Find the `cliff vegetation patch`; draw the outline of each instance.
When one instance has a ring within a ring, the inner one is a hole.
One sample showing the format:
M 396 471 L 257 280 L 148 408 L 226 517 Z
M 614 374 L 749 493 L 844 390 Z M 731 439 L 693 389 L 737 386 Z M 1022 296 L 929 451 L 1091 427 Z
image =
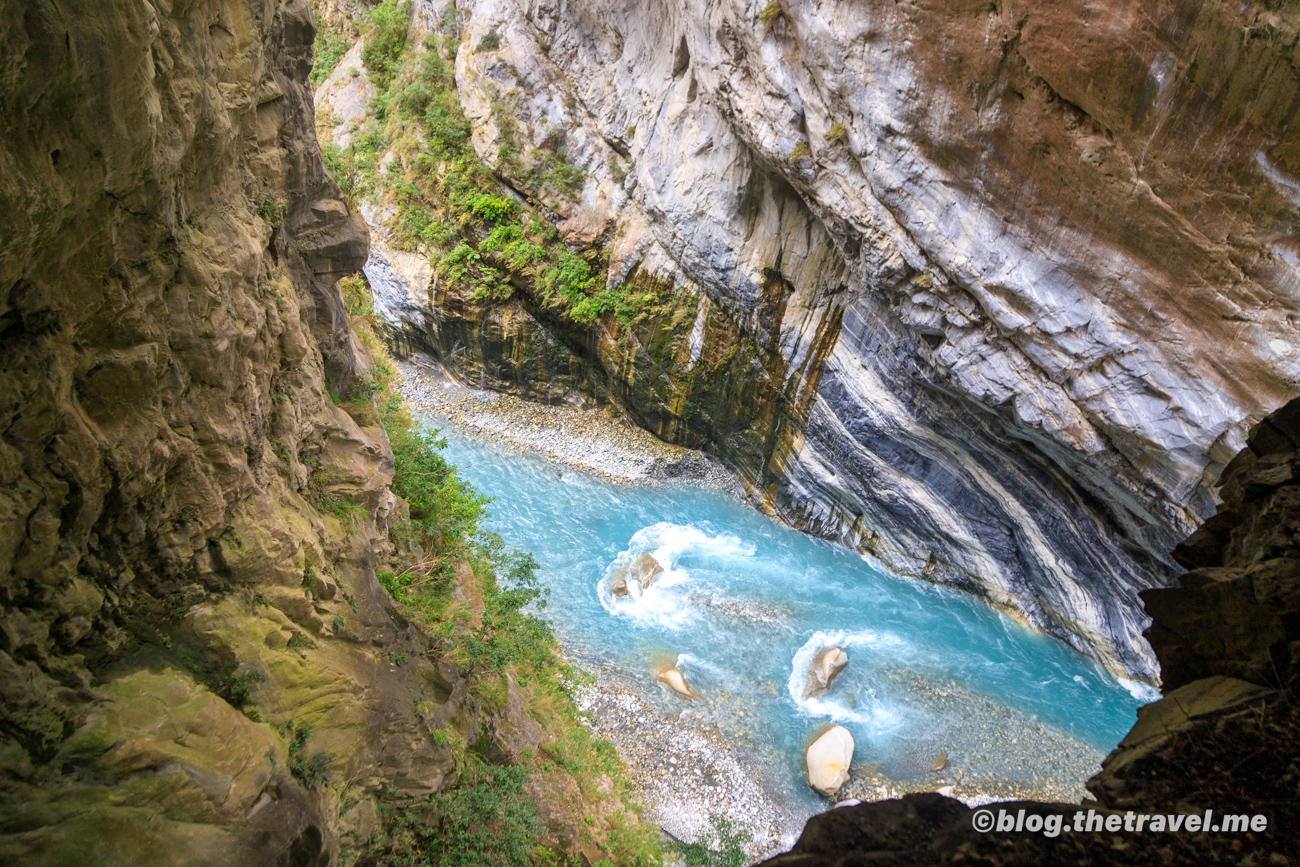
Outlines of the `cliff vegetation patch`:
M 520 736 L 513 745 L 482 732 L 467 740 L 452 722 L 437 733 L 456 759 L 453 784 L 413 804 L 393 795 L 385 798 L 384 830 L 374 837 L 360 863 L 418 865 L 568 865 L 577 850 L 598 853 L 609 866 L 645 867 L 662 861 L 657 835 L 628 804 L 632 791 L 612 746 L 592 735 L 580 720 L 570 692 L 583 676 L 561 659 L 549 624 L 536 615 L 546 604 L 535 574 L 539 564 L 530 554 L 507 549 L 501 537 L 482 528 L 490 502 L 464 480 L 440 452 L 446 442 L 420 426 L 395 388 L 396 371 L 380 343 L 370 294 L 360 278 L 346 278 L 340 287 L 356 333 L 375 361 L 363 389 L 372 394 L 395 457 L 392 490 L 409 505 L 409 521 L 395 528 L 399 550 L 410 552 L 376 576 L 402 612 L 434 640 L 430 655 L 455 664 L 483 712 Z M 580 802 L 567 805 L 572 832 L 557 839 L 553 812 L 549 828 L 537 818 L 536 799 L 558 800 L 554 787 L 567 776 L 576 783 Z M 611 802 L 614 806 L 595 817 L 580 814 L 584 803 Z M 392 654 L 389 662 L 401 666 L 407 654 Z M 311 759 L 301 759 L 303 774 L 312 773 Z M 417 710 L 432 716 L 432 707 Z
M 393 206 L 390 227 L 397 246 L 424 253 L 448 283 L 469 286 L 473 301 L 502 304 L 520 291 L 549 309 L 578 324 L 589 324 L 608 313 L 625 326 L 670 308 L 677 299 L 654 282 L 609 284 L 604 248 L 574 250 L 566 244 L 550 221 L 546 201 L 579 195 L 587 173 L 565 160 L 563 134 L 550 137 L 545 148 L 531 148 L 527 169 L 520 157 L 525 143 L 512 112 L 500 97 L 493 100 L 492 119 L 500 133 L 497 157 L 502 171 L 521 189 L 515 189 L 478 157 L 471 143 L 471 126 L 460 105 L 452 69 L 461 38 L 454 8 L 444 15 L 439 30 L 418 41 L 409 39 L 407 7 L 390 0 L 372 10 L 373 25 L 361 54 L 376 90 L 370 114 L 345 147 L 323 145 L 326 162 L 348 197 L 355 201 L 377 196 Z M 501 43 L 484 38 L 493 50 Z

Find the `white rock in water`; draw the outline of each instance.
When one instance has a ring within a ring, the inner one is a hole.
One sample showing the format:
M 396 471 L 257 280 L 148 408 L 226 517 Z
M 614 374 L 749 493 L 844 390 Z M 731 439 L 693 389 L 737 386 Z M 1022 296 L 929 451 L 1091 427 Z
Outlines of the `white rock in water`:
M 848 655 L 840 646 L 829 646 L 821 649 L 814 657 L 810 665 L 805 693 L 805 698 L 818 698 L 826 694 L 839 674 L 848 664 Z
M 854 741 L 847 729 L 834 724 L 819 735 L 807 749 L 805 754 L 808 785 L 823 796 L 833 796 L 849 778 L 848 770 L 851 764 L 854 750 Z
M 694 699 L 700 696 L 688 685 L 680 671 L 675 667 L 670 667 L 661 671 L 656 675 L 656 679 L 677 693 L 689 699 Z

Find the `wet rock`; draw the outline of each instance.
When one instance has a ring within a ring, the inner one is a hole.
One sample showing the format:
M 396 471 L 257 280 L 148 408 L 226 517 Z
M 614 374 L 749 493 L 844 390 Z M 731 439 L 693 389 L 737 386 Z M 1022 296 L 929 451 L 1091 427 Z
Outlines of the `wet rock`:
M 842 647 L 830 646 L 821 649 L 813 658 L 808 673 L 808 684 L 805 690 L 805 698 L 819 698 L 828 692 L 836 679 L 849 662 L 847 654 Z
M 850 775 L 851 779 L 867 779 L 879 773 L 881 767 L 877 764 L 866 764 L 868 765 L 853 766 L 850 770 Z
M 655 579 L 664 571 L 652 555 L 644 552 L 620 569 L 615 575 L 611 587 L 613 595 L 620 598 L 630 596 L 637 598 L 654 583 Z
M 848 770 L 852 761 L 854 746 L 852 735 L 843 727 L 835 725 L 829 727 L 817 737 L 807 749 L 805 755 L 807 781 L 810 787 L 824 796 L 833 796 L 849 779 Z
M 943 770 L 947 767 L 948 761 L 948 755 L 946 752 L 938 756 L 931 764 L 929 769 L 933 772 L 938 772 Z
M 696 699 L 700 696 L 691 688 L 680 671 L 675 667 L 670 667 L 660 671 L 656 675 L 656 680 L 678 694 L 689 699 Z

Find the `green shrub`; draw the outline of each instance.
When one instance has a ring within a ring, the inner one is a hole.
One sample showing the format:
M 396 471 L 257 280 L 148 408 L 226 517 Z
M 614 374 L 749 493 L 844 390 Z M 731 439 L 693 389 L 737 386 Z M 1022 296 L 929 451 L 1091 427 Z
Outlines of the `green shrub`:
M 501 44 L 501 36 L 497 31 L 491 30 L 483 36 L 475 49 L 476 52 L 492 51 L 498 49 Z
M 318 28 L 313 47 L 313 67 L 309 78 L 313 87 L 318 87 L 332 72 L 342 58 L 351 47 L 352 42 L 348 34 L 327 23 L 317 21 Z
M 529 179 L 536 187 L 559 194 L 574 195 L 580 191 L 587 175 L 585 171 L 569 163 L 559 154 L 549 154 L 533 151 L 537 160 L 529 172 Z
M 531 216 L 522 217 L 520 204 L 501 188 L 499 179 L 483 164 L 470 144 L 470 125 L 464 116 L 444 54 L 453 55 L 454 16 L 443 24 L 444 38 L 429 34 L 420 51 L 381 51 L 384 57 L 395 57 L 390 90 L 375 111 L 381 113 L 391 106 L 400 123 L 370 119 L 354 135 L 348 147 L 325 146 L 326 163 L 349 200 L 375 194 L 382 185 L 397 205 L 391 226 L 399 246 L 409 249 L 421 248 L 449 281 L 466 289 L 471 300 L 492 304 L 512 298 L 517 286 L 534 289 L 542 302 L 583 325 L 609 313 L 629 325 L 659 302 L 656 293 L 639 293 L 626 286 L 606 286 L 604 261 L 589 260 L 567 248 L 547 222 Z M 533 165 L 525 172 L 519 165 L 518 123 L 502 98 L 492 100 L 492 115 L 498 127 L 501 165 L 527 189 L 559 195 L 577 195 L 587 174 L 563 159 L 564 142 L 553 145 L 554 152 L 535 151 Z M 405 18 L 392 19 L 397 5 L 391 1 L 375 9 L 375 32 L 401 33 Z M 396 156 L 380 178 L 379 156 L 387 150 Z M 405 40 L 392 36 L 386 44 L 397 46 Z M 368 50 L 379 51 L 381 43 L 377 38 Z
M 537 562 L 530 553 L 504 552 L 498 540 L 495 550 L 490 550 L 489 554 L 498 570 L 498 586 L 492 587 L 485 597 L 485 609 L 481 626 L 466 637 L 464 648 L 470 670 L 502 671 L 511 663 L 524 663 L 528 667 L 543 667 L 552 662 L 553 634 L 549 623 L 523 610 L 531 606 L 540 610 L 546 606 L 545 598 L 549 591 L 539 587 L 536 576 Z M 499 574 L 504 567 L 504 580 Z
M 431 153 L 443 158 L 462 153 L 469 143 L 471 131 L 470 124 L 461 111 L 454 94 L 442 93 L 431 100 L 425 110 L 424 119 L 429 138 Z
M 522 790 L 526 769 L 521 767 L 495 767 L 473 759 L 459 784 L 434 795 L 427 801 L 406 807 L 397 814 L 387 836 L 374 848 L 390 857 L 384 863 L 400 864 L 406 867 L 480 867 L 485 864 L 500 867 L 532 867 L 540 856 L 538 840 L 543 831 L 532 806 L 525 801 Z
M 261 671 L 256 669 L 250 669 L 242 674 L 230 677 L 219 691 L 228 701 L 231 705 L 239 709 L 243 709 L 251 694 L 252 684 L 265 682 L 265 677 Z
M 470 209 L 473 214 L 491 223 L 498 223 L 514 214 L 516 207 L 515 200 L 503 195 L 481 194 L 473 198 Z
M 340 279 L 338 287 L 346 308 L 351 316 L 367 319 L 375 316 L 372 293 L 368 284 L 362 276 L 350 276 Z
M 783 15 L 783 11 L 778 0 L 770 0 L 759 13 L 758 18 L 761 28 L 761 32 L 765 35 L 770 32 L 779 18 Z
M 308 757 L 291 758 L 289 764 L 290 771 L 307 790 L 314 790 L 328 781 L 328 769 L 334 758 L 333 754 L 318 752 Z
M 386 0 L 370 10 L 371 27 L 365 36 L 365 43 L 361 53 L 362 60 L 377 91 L 382 94 L 388 90 L 400 65 L 402 54 L 406 46 L 409 33 L 410 5 L 409 0 Z
M 296 723 L 291 719 L 275 727 L 286 740 L 288 751 L 288 767 L 291 773 L 305 789 L 314 790 L 328 781 L 328 769 L 334 758 L 333 754 L 317 752 L 309 757 L 306 754 L 306 743 L 311 734 L 311 726 Z
M 404 417 L 390 411 L 383 417 L 394 455 L 393 491 L 409 504 L 412 521 L 424 546 L 437 554 L 456 552 L 477 534 L 478 527 L 490 498 L 479 495 L 444 458 L 440 451 L 447 443 L 435 435 L 421 430 Z
M 387 148 L 386 138 L 374 119 L 367 121 L 353 137 L 346 150 L 333 143 L 322 144 L 321 149 L 324 163 L 348 201 L 353 204 L 374 192 L 377 181 L 378 156 Z
M 457 786 L 415 806 L 394 803 L 396 796 L 380 798 L 385 829 L 372 840 L 374 863 L 412 865 L 523 864 L 545 867 L 570 863 L 568 859 L 539 845 L 538 829 L 519 781 L 531 768 L 560 766 L 571 772 L 585 796 L 599 801 L 601 776 L 615 780 L 619 798 L 626 800 L 631 792 L 612 747 L 596 738 L 580 721 L 568 690 L 583 678 L 559 658 L 549 625 L 529 613 L 545 605 L 536 577 L 537 563 L 530 555 L 508 551 L 499 536 L 478 529 L 489 502 L 464 481 L 440 452 L 446 442 L 419 428 L 393 387 L 391 368 L 388 375 L 373 374 L 379 399 L 379 414 L 395 455 L 393 490 L 410 504 L 411 524 L 393 530 L 394 538 L 417 541 L 424 557 L 376 571 L 376 577 L 402 611 L 431 639 L 432 655 L 457 661 L 469 675 L 469 692 L 486 708 L 501 708 L 506 696 L 506 670 L 527 688 L 527 713 L 555 737 L 540 755 L 511 768 L 485 768 L 473 750 L 441 730 L 430 735 L 431 745 L 450 748 L 460 776 Z M 662 861 L 656 829 L 627 812 L 592 822 L 591 834 L 617 867 L 653 867 Z M 514 257 L 522 263 L 555 238 L 553 230 L 539 221 L 495 227 L 484 242 L 484 257 Z M 453 563 L 469 560 L 486 609 L 478 629 L 465 633 L 463 604 L 453 600 Z M 305 746 L 294 749 L 294 766 L 301 778 L 324 781 L 329 756 L 307 762 Z M 353 323 L 362 342 L 377 341 L 373 317 L 357 316 Z M 415 712 L 431 719 L 439 708 L 427 698 L 415 697 Z M 375 368 L 388 367 L 382 344 L 374 343 Z M 388 660 L 398 666 L 407 660 L 406 652 L 390 651 Z
M 269 225 L 273 228 L 278 228 L 283 222 L 288 210 L 287 204 L 279 201 L 270 201 L 259 204 L 257 211 L 258 215 Z

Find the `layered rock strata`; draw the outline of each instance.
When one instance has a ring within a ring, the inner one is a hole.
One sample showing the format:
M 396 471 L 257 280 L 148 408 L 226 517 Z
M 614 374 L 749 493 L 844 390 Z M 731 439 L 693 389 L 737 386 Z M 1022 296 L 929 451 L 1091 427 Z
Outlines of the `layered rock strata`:
M 1295 699 L 1300 680 L 1300 489 L 1300 403 L 1297 399 L 1270 416 L 1252 431 L 1247 446 L 1227 467 L 1221 480 L 1226 500 L 1216 515 L 1174 552 L 1191 571 L 1180 576 L 1178 588 L 1148 590 L 1142 594 L 1154 621 L 1147 634 L 1160 662 L 1166 697 L 1139 710 L 1137 723 L 1087 785 L 1097 801 L 1083 804 L 1106 815 L 1131 813 L 1188 815 L 1214 809 L 1221 823 L 1226 815 L 1267 816 L 1267 830 L 1259 833 L 1218 829 L 1198 833 L 1066 832 L 1051 838 L 1039 833 L 978 833 L 973 826 L 974 811 L 940 794 L 911 795 L 903 799 L 837 809 L 812 819 L 792 851 L 763 863 L 772 867 L 827 867 L 864 863 L 896 865 L 983 864 L 987 865 L 1289 863 L 1300 853 L 1300 804 L 1294 796 L 1300 784 L 1300 706 Z M 984 809 L 1062 816 L 1072 825 L 1075 805 L 1019 802 L 987 805 Z
M 201 0 L 193 2 L 0 2 L 0 430 L 0 862 L 18 864 L 338 865 L 381 828 L 380 798 L 421 799 L 447 785 L 456 766 L 447 734 L 483 744 L 491 758 L 505 762 L 536 748 L 545 735 L 523 710 L 521 687 L 507 683 L 504 707 L 490 711 L 474 701 L 461 670 L 425 655 L 433 644 L 395 611 L 374 573 L 396 550 L 388 532 L 404 521 L 406 506 L 392 494 L 393 454 L 372 408 L 356 397 L 371 361 L 356 342 L 335 283 L 366 261 L 368 232 L 323 168 L 307 88 L 315 26 L 306 0 Z
M 477 303 L 441 278 L 424 254 L 389 242 L 382 204 L 369 214 L 380 235 L 365 272 L 401 340 L 437 353 L 471 382 L 545 398 L 615 400 L 645 427 L 676 442 L 711 448 L 743 473 L 757 502 L 803 528 L 870 552 L 897 570 L 968 588 L 1132 677 L 1156 678 L 1137 592 L 1170 581 L 1169 548 L 1215 509 L 1214 480 L 1253 422 L 1300 391 L 1296 328 L 1300 239 L 1299 77 L 1296 18 L 1269 3 L 1196 3 L 1140 10 L 1117 3 L 859 5 L 719 2 L 419 1 L 411 9 L 418 30 L 457 24 L 456 82 L 478 153 L 579 247 L 603 252 L 610 287 L 652 280 L 680 297 L 679 312 L 626 327 L 610 318 L 582 327 L 540 306 L 525 287 L 508 303 Z M 537 189 L 526 173 L 555 142 L 587 178 L 572 198 Z M 342 95 L 327 111 L 357 112 L 366 73 L 354 66 L 328 86 Z M 519 162 L 499 158 L 512 125 L 523 144 Z

